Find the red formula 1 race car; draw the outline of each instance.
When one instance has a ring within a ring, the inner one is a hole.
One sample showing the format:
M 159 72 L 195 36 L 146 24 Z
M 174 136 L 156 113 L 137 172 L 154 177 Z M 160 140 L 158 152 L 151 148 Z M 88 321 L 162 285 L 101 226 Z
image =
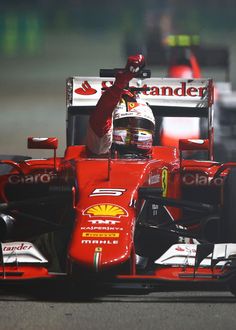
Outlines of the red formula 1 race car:
M 99 77 L 73 77 L 67 80 L 67 146 L 64 157 L 56 157 L 57 138 L 28 138 L 28 148 L 52 149 L 54 153 L 51 159 L 9 159 L 1 160 L 0 193 L 0 230 L 1 236 L 0 281 L 54 278 L 61 276 L 81 282 L 132 283 L 158 284 L 172 281 L 181 283 L 198 282 L 228 283 L 231 292 L 236 293 L 236 209 L 235 201 L 236 177 L 235 163 L 220 164 L 212 160 L 213 134 L 212 120 L 213 86 L 212 79 L 193 79 L 149 78 L 145 77 L 132 79 L 129 88 L 137 91 L 143 99 L 149 103 L 158 123 L 158 118 L 164 116 L 191 116 L 205 118 L 208 122 L 208 138 L 201 140 L 180 140 L 179 148 L 163 146 L 158 146 L 158 127 L 156 131 L 155 141 L 150 158 L 120 157 L 115 152 L 103 157 L 91 157 L 87 152 L 84 141 L 88 119 L 104 89 L 112 85 L 114 78 L 106 74 Z M 200 150 L 206 153 L 206 160 L 184 159 L 184 153 L 193 150 Z

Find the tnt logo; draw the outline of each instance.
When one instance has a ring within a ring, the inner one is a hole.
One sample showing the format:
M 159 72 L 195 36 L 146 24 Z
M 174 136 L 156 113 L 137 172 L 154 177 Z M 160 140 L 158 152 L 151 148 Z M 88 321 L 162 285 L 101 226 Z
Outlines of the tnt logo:
M 97 91 L 97 90 L 91 87 L 91 85 L 87 82 L 89 81 L 85 81 L 82 83 L 82 87 L 75 89 L 75 93 L 82 95 L 92 95 L 98 92 Z

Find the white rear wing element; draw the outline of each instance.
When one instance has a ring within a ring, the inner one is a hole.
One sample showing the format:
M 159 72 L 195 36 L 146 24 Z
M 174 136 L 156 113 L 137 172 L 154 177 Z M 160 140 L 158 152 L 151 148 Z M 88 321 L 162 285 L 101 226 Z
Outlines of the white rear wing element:
M 148 102 L 150 106 L 186 107 L 193 108 L 209 108 L 213 102 L 213 83 L 211 79 L 186 79 L 164 78 L 148 78 L 144 79 L 132 79 L 129 84 L 130 89 L 131 87 L 144 89 L 139 94 L 140 98 Z M 67 79 L 67 107 L 74 106 L 95 106 L 104 90 L 110 87 L 114 82 L 114 78 L 84 77 L 75 76 L 71 78 Z

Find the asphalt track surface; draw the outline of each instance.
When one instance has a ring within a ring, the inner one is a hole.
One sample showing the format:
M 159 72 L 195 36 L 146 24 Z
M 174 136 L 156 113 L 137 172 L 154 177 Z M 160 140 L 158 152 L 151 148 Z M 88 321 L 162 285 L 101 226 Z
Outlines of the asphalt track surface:
M 55 286 L 45 283 L 41 285 L 32 284 L 28 286 L 24 285 L 20 286 L 0 287 L 1 329 L 101 329 L 135 329 L 139 330 L 148 329 L 168 329 L 172 330 L 197 329 L 235 329 L 235 308 L 236 298 L 223 288 L 218 289 L 204 288 L 208 291 L 201 291 L 201 287 L 185 290 L 176 288 L 164 287 L 153 293 L 142 292 L 136 289 L 101 293 L 94 297 L 85 295 L 75 291 L 70 293 L 63 285 Z
M 236 317 L 235 310 L 236 298 L 224 288 L 196 288 L 172 288 L 164 287 L 155 292 L 147 294 L 136 289 L 123 291 L 121 296 L 118 291 L 92 297 L 87 297 L 78 292 L 69 292 L 62 284 L 58 286 L 45 283 L 41 285 L 0 285 L 0 329 L 102 329 L 133 329 L 137 330 L 150 329 L 215 329 L 236 329 Z M 22 61 L 20 67 L 14 60 L 2 62 L 0 85 L 0 119 L 0 154 L 23 154 L 38 158 L 50 156 L 50 151 L 27 150 L 26 143 L 27 136 L 59 136 L 59 147 L 58 154 L 62 156 L 65 146 L 65 121 L 66 117 L 65 104 L 65 78 L 81 71 L 84 76 L 88 68 L 88 75 L 94 75 L 94 70 L 98 71 L 100 64 L 92 68 L 88 64 L 93 62 L 94 54 L 101 59 L 101 50 L 106 54 L 107 40 L 99 40 L 100 44 L 93 53 L 87 51 L 89 46 L 89 40 L 79 39 L 81 58 L 65 57 L 64 63 L 58 59 L 51 61 L 46 65 L 29 61 Z M 104 67 L 111 67 L 115 63 L 120 66 L 124 61 L 117 47 L 108 50 L 109 60 Z M 75 65 L 86 59 L 87 63 L 82 62 L 81 69 Z

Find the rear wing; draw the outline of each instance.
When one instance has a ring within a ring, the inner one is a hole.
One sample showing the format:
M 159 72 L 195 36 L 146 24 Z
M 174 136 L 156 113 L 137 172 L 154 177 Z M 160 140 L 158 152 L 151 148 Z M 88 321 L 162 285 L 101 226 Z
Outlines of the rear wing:
M 212 134 L 213 130 L 212 119 L 212 108 L 214 91 L 212 79 L 191 79 L 169 78 L 152 78 L 136 79 L 130 81 L 128 88 L 137 91 L 140 98 L 148 103 L 152 110 L 155 117 L 204 117 L 208 119 L 208 136 L 210 149 L 212 149 Z M 72 145 L 81 143 L 85 134 L 88 116 L 94 109 L 103 92 L 114 84 L 115 77 L 83 77 L 75 76 L 67 79 L 66 91 L 67 117 L 67 145 Z
M 190 79 L 168 78 L 148 78 L 146 79 L 132 79 L 128 88 L 139 91 L 139 97 L 148 103 L 152 108 L 154 112 L 164 112 L 163 116 L 192 116 L 196 117 L 207 116 L 207 110 L 213 103 L 213 83 L 211 79 Z M 76 76 L 67 79 L 67 108 L 74 107 L 94 107 L 103 93 L 107 88 L 111 87 L 114 82 L 115 78 L 105 77 L 80 77 Z

